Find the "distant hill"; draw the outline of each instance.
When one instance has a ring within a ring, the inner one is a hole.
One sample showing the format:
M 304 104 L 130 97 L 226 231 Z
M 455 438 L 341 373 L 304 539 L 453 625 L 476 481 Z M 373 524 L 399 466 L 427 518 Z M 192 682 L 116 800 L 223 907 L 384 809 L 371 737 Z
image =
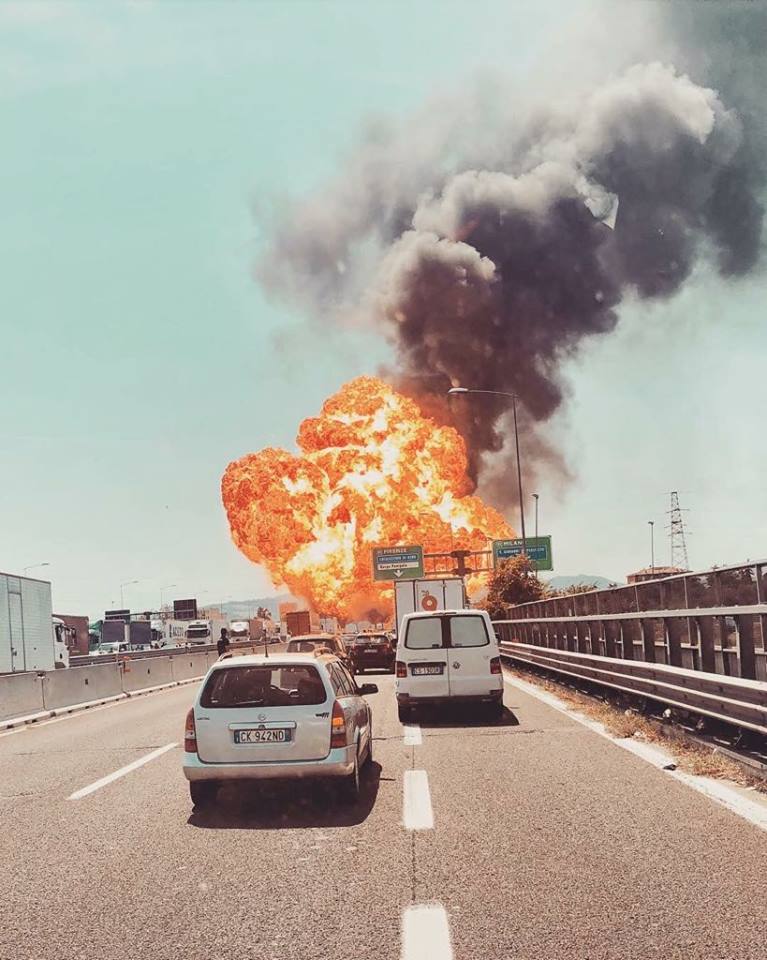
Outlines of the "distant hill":
M 221 604 L 221 610 L 227 616 L 229 620 L 246 619 L 256 615 L 257 607 L 264 607 L 270 611 L 273 619 L 279 619 L 279 604 L 287 602 L 298 602 L 296 598 L 289 594 L 281 594 L 281 595 L 244 600 L 233 600 Z
M 594 584 L 597 588 L 601 589 L 622 584 L 623 581 L 611 580 L 601 576 L 581 574 L 567 576 L 558 576 L 547 581 L 549 587 L 554 590 L 562 590 L 577 586 Z

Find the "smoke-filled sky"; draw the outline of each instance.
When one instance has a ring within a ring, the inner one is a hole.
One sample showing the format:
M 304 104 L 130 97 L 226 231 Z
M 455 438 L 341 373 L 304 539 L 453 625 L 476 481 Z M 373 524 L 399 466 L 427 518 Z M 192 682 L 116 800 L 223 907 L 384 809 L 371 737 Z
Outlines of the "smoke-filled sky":
M 442 391 L 450 380 L 520 392 L 528 494 L 541 493 L 541 529 L 554 535 L 558 574 L 591 573 L 616 578 L 649 561 L 648 519 L 661 531 L 670 488 L 690 507 L 690 559 L 696 567 L 767 555 L 766 455 L 762 450 L 765 280 L 759 260 L 765 118 L 763 91 L 764 10 L 757 4 L 431 3 L 325 3 L 1 4 L 3 146 L 0 173 L 6 185 L 2 242 L 2 314 L 0 570 L 46 562 L 59 612 L 98 614 L 125 590 L 125 604 L 141 610 L 170 595 L 197 595 L 204 601 L 263 595 L 272 587 L 232 546 L 218 496 L 219 474 L 230 460 L 267 445 L 292 446 L 298 424 L 346 379 L 384 367 L 414 392 L 429 391 L 436 414 L 447 417 Z M 493 453 L 508 435 L 503 410 L 463 400 L 453 412 L 483 464 L 482 483 L 497 503 L 514 500 L 507 458 Z

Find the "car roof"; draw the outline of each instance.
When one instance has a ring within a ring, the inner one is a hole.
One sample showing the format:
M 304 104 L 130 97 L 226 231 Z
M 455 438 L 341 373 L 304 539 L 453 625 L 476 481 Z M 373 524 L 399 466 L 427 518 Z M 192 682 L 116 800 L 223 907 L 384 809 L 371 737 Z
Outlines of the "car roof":
M 217 661 L 212 665 L 211 669 L 225 669 L 244 666 L 287 666 L 299 664 L 315 664 L 331 661 L 339 661 L 337 656 L 330 654 L 324 654 L 317 656 L 312 653 L 306 652 L 302 653 L 284 653 L 276 655 L 251 654 L 233 657 Z
M 335 635 L 326 633 L 312 633 L 294 636 L 291 636 L 289 642 L 299 641 L 310 641 L 315 642 L 331 640 L 335 639 Z

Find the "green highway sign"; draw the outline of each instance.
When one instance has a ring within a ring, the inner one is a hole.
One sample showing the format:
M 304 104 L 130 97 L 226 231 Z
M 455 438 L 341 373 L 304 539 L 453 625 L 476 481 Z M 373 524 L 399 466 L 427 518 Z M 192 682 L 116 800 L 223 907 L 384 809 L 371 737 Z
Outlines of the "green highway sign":
M 553 570 L 551 536 L 526 537 L 526 552 L 532 566 L 536 569 L 549 571 Z M 496 568 L 500 561 L 521 555 L 523 551 L 523 542 L 521 538 L 501 540 L 493 540 L 493 564 Z
M 415 579 L 422 578 L 424 573 L 423 547 L 418 545 L 372 548 L 373 576 L 376 581 Z

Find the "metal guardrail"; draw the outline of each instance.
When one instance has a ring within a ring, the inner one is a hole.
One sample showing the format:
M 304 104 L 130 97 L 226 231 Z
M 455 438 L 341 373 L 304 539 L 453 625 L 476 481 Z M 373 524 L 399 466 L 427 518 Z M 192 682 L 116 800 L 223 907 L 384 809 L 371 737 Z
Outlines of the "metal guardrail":
M 183 644 L 185 645 L 163 647 L 158 649 L 145 649 L 128 651 L 112 654 L 95 654 L 70 657 L 70 666 L 84 666 L 118 662 L 126 660 L 142 659 L 183 655 L 191 653 L 203 653 L 212 652 L 218 650 L 216 644 Z M 229 647 L 233 650 L 255 647 L 263 650 L 263 641 L 257 640 L 232 641 Z
M 724 676 L 655 663 L 582 653 L 502 639 L 500 646 L 502 656 L 548 670 L 589 681 L 616 690 L 661 702 L 670 706 L 755 731 L 763 735 L 767 734 L 767 682 Z

